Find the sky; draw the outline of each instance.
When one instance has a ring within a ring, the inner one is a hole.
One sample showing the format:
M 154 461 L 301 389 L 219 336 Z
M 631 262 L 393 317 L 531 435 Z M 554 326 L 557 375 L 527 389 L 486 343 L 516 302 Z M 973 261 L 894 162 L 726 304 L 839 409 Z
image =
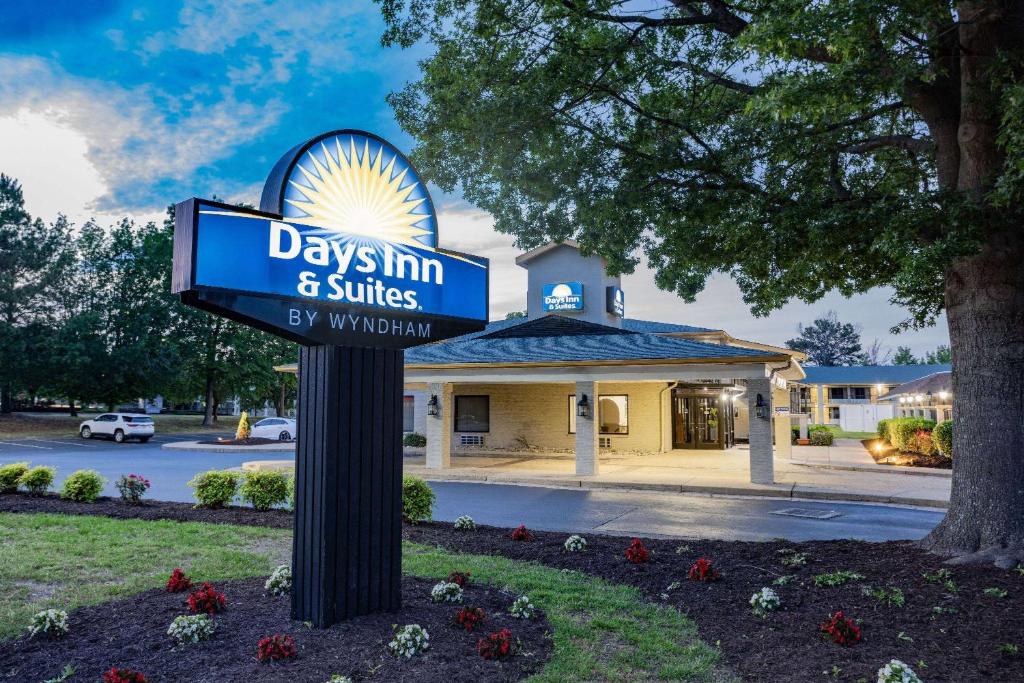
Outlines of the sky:
M 22 182 L 29 212 L 49 221 L 62 212 L 79 225 L 90 218 L 111 223 L 125 214 L 141 221 L 160 219 L 167 205 L 194 196 L 257 204 L 264 180 L 275 161 L 292 146 L 328 129 L 354 128 L 372 131 L 407 151 L 415 142 L 399 128 L 384 97 L 418 76 L 418 60 L 428 54 L 429 45 L 404 51 L 379 46 L 383 25 L 377 5 L 368 0 L 172 0 L 125 2 L 117 0 L 52 0 L 47 3 L 3 2 L 0 42 L 0 170 Z M 831 309 L 845 322 L 858 324 L 866 347 L 877 337 L 884 347 L 909 346 L 919 355 L 949 341 L 944 316 L 935 327 L 893 336 L 888 330 L 906 317 L 906 312 L 888 302 L 892 292 L 882 288 L 848 299 L 833 294 L 812 305 L 794 301 L 765 318 L 754 318 L 729 276 L 715 275 L 694 304 L 656 287 L 645 261 L 623 281 L 628 317 L 685 323 L 727 330 L 732 336 L 781 345 L 807 323 Z M 491 319 L 525 308 L 526 272 L 513 264 L 518 252 L 512 237 L 495 232 L 490 215 L 433 187 L 441 246 L 491 258 Z

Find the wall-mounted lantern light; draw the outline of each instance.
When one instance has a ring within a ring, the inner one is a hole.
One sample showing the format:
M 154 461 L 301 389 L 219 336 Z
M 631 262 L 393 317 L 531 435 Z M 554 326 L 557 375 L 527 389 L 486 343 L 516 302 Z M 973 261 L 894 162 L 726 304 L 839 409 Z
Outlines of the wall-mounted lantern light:
M 769 419 L 768 408 L 761 393 L 756 394 L 755 409 L 755 416 L 762 419 Z
M 577 403 L 577 417 L 589 418 L 590 414 L 590 405 L 586 394 L 582 394 Z
M 939 394 L 939 398 L 943 401 L 948 400 L 946 399 L 950 396 L 949 395 L 947 391 L 940 391 Z
M 428 401 L 427 406 L 427 414 L 435 417 L 440 415 L 440 408 L 439 401 L 437 395 L 432 395 Z
M 926 396 L 927 404 L 931 405 L 933 401 L 933 395 L 931 391 L 927 391 L 929 392 L 926 392 Z

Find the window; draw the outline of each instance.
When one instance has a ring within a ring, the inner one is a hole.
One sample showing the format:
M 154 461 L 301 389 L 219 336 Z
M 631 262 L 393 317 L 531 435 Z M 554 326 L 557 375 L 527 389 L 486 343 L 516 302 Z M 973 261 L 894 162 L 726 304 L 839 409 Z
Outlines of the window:
M 113 422 L 117 421 L 117 415 L 103 415 L 99 416 L 96 420 L 102 422 Z
M 853 395 L 852 398 L 859 400 L 864 400 L 868 398 L 867 391 L 866 387 L 853 387 L 852 390 Z
M 628 395 L 603 395 L 598 397 L 598 412 L 599 434 L 628 435 Z M 569 432 L 571 434 L 576 433 L 577 406 L 577 397 L 571 393 L 568 397 Z
M 412 396 L 403 396 L 403 432 L 413 432 L 415 428 L 415 398 Z
M 829 387 L 829 398 L 835 400 L 842 400 L 846 398 L 846 387 Z
M 465 395 L 455 397 L 455 432 L 489 432 L 489 395 Z
M 833 406 L 828 408 L 829 416 L 829 420 L 840 420 L 840 411 L 839 407 Z
M 123 420 L 128 423 L 149 424 L 154 421 L 149 417 L 143 416 L 123 416 Z
M 944 408 L 943 410 L 944 420 L 951 420 L 952 418 L 952 409 L 950 408 Z

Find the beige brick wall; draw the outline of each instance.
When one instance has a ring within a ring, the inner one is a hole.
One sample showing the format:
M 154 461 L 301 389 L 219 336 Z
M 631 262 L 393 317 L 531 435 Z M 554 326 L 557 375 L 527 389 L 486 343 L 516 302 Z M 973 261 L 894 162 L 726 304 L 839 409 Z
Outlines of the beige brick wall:
M 484 435 L 487 448 L 521 448 L 520 436 L 532 447 L 566 450 L 574 450 L 575 435 L 569 433 L 569 396 L 575 392 L 575 384 L 455 384 L 454 395 L 490 395 L 490 431 Z M 608 435 L 612 440 L 612 450 L 658 452 L 661 447 L 663 428 L 658 394 L 668 383 L 601 383 L 598 390 L 601 395 L 628 395 L 629 434 L 623 435 Z M 460 449 L 457 431 L 452 448 Z

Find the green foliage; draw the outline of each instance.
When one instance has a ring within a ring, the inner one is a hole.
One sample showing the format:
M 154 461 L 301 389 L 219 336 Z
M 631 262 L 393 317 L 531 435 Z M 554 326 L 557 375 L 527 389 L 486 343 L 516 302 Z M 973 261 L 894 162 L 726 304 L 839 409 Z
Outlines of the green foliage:
M 1000 599 L 1007 597 L 1008 593 L 1009 592 L 1004 589 L 996 587 L 991 587 L 983 589 L 983 594 L 989 597 L 992 597 Z
M 423 479 L 413 476 L 404 476 L 402 490 L 402 514 L 407 521 L 414 524 L 423 521 L 430 520 L 432 516 L 432 510 L 435 499 L 435 494 L 429 486 Z
M 239 494 L 242 500 L 251 504 L 254 509 L 261 511 L 268 510 L 274 506 L 287 502 L 289 498 L 289 479 L 284 473 L 270 470 L 259 470 L 245 473 L 239 490 Z
M 99 496 L 107 480 L 94 470 L 88 469 L 82 469 L 74 472 L 65 479 L 60 494 L 62 498 L 79 502 L 94 502 Z
M 247 411 L 242 411 L 238 423 L 236 430 L 235 437 L 236 440 L 243 440 L 248 439 L 251 435 L 251 427 L 249 423 L 248 415 Z
M 812 446 L 832 446 L 834 439 L 834 435 L 830 430 L 826 429 L 824 430 L 817 430 L 809 432 L 810 442 Z
M 881 603 L 891 607 L 902 607 L 906 604 L 906 599 L 902 590 L 897 587 L 884 587 L 876 589 L 865 589 L 864 593 L 871 596 Z
M 862 350 L 859 328 L 849 323 L 840 323 L 835 311 L 828 311 L 824 317 L 815 320 L 810 326 L 798 325 L 799 336 L 786 342 L 787 347 L 807 354 L 809 363 L 821 366 L 845 366 L 865 363 L 867 357 Z
M 239 473 L 231 471 L 210 470 L 196 475 L 188 482 L 188 486 L 194 489 L 194 495 L 198 502 L 197 507 L 219 508 L 229 503 L 234 498 L 238 485 Z
M 289 510 L 294 511 L 295 509 L 296 487 L 296 477 L 295 472 L 293 469 L 289 474 L 287 480 L 287 498 L 286 502 Z
M 934 352 L 926 352 L 924 363 L 929 365 L 942 364 L 952 364 L 952 356 L 950 347 L 947 345 L 939 345 Z
M 898 346 L 896 354 L 894 356 L 892 361 L 894 365 L 915 365 L 920 362 L 912 353 L 910 347 Z
M 426 436 L 416 433 L 409 433 L 404 436 L 403 441 L 403 445 L 407 447 L 426 447 Z
M 934 444 L 929 436 L 935 425 L 935 421 L 918 418 L 908 418 L 894 418 L 887 421 L 886 428 L 888 435 L 888 439 L 893 446 L 901 451 L 917 452 L 927 455 L 934 453 Z M 927 440 L 918 438 L 918 432 L 928 432 Z
M 19 481 L 28 469 L 28 462 L 19 462 L 0 466 L 0 493 L 12 493 L 16 491 L 19 485 Z
M 852 581 L 862 580 L 865 577 L 859 573 L 848 570 L 840 570 L 833 572 L 820 574 L 814 576 L 814 584 L 818 587 L 834 587 L 841 586 Z
M 890 440 L 889 435 L 888 427 L 890 422 L 892 418 L 888 418 L 879 420 L 876 430 L 879 438 L 886 440 Z
M 953 424 L 951 420 L 945 420 L 936 424 L 932 432 L 933 439 L 936 447 L 941 454 L 947 457 L 952 457 L 953 441 Z
M 792 549 L 782 549 L 777 552 L 782 556 L 780 561 L 783 566 L 790 568 L 805 566 L 807 564 L 809 557 L 808 553 L 804 552 L 798 552 Z
M 36 466 L 27 470 L 20 478 L 19 484 L 27 489 L 30 494 L 38 496 L 44 494 L 53 484 L 56 473 L 56 468 L 48 466 Z

